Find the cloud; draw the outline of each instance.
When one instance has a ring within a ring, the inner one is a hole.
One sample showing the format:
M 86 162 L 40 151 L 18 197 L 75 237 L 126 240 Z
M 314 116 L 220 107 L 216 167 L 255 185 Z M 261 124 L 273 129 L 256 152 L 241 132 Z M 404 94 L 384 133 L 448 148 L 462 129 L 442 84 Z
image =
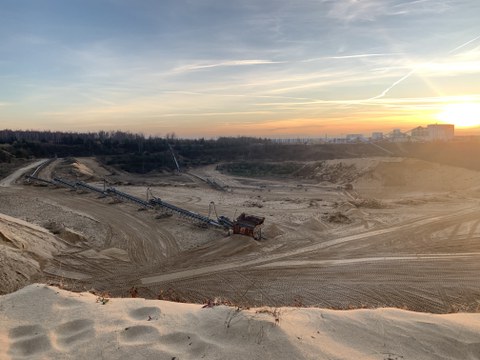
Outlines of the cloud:
M 478 36 L 462 44 L 451 50 L 448 54 L 452 54 L 463 48 L 476 41 L 480 39 L 480 36 Z
M 345 21 L 347 22 L 359 20 L 364 20 L 373 21 L 377 17 L 386 13 L 387 9 L 386 1 L 376 0 L 364 0 L 360 1 L 356 0 L 338 0 L 333 2 L 333 4 L 328 12 L 328 16 L 334 19 Z
M 415 0 L 413 1 L 401 2 L 397 4 L 393 4 L 389 10 L 391 15 L 419 14 L 443 13 L 451 9 L 456 4 L 450 0 Z
M 341 56 L 332 56 L 328 58 L 330 59 L 352 59 L 359 58 L 378 57 L 391 56 L 400 55 L 397 53 L 368 53 L 364 54 L 345 55 Z
M 480 70 L 480 53 L 475 49 L 469 52 L 461 54 L 457 54 L 461 57 L 468 58 L 463 61 L 456 61 L 447 59 L 437 60 L 430 62 L 419 63 L 414 65 L 412 70 L 397 80 L 395 81 L 378 95 L 368 99 L 366 101 L 374 100 L 385 96 L 395 87 L 417 72 L 422 75 L 435 76 L 449 76 L 449 77 L 461 74 L 478 74 Z M 459 50 L 480 39 L 480 35 L 456 47 L 447 53 L 451 55 Z
M 39 46 L 52 45 L 55 43 L 53 41 L 45 37 L 39 36 L 35 34 L 29 33 L 24 33 L 22 34 L 17 34 L 12 37 L 12 41 L 19 43 L 21 43 L 32 46 L 41 45 Z
M 376 96 L 366 100 L 368 101 L 373 100 L 384 97 L 386 94 L 396 86 L 410 77 L 415 71 L 416 70 L 411 70 L 411 71 L 399 79 L 394 82 L 394 83 L 384 90 L 383 89 L 382 93 Z
M 347 22 L 360 21 L 373 21 L 382 16 L 393 16 L 406 15 L 440 13 L 447 11 L 452 7 L 449 0 L 419 0 L 403 2 L 396 0 L 335 0 L 332 4 L 328 12 L 330 18 Z
M 211 68 L 222 67 L 248 66 L 257 65 L 281 64 L 285 62 L 283 62 L 268 60 L 228 60 L 230 61 L 225 61 L 213 63 L 202 63 L 186 65 L 179 67 L 175 68 L 172 72 L 184 72 L 193 71 Z
M 369 58 L 380 57 L 388 57 L 402 55 L 399 53 L 366 53 L 362 54 L 341 55 L 337 56 L 327 56 L 309 59 L 299 61 L 304 63 L 320 61 L 329 60 L 353 59 Z

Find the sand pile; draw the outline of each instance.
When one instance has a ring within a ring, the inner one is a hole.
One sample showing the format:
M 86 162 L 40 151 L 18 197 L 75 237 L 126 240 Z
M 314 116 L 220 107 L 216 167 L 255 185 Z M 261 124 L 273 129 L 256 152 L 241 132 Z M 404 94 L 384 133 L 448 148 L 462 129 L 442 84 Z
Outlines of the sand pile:
M 31 278 L 41 273 L 41 269 L 45 261 L 52 258 L 60 249 L 65 248 L 65 244 L 58 238 L 45 229 L 30 223 L 0 213 L 0 294 L 14 291 L 28 283 Z
M 377 165 L 367 171 L 359 178 L 354 182 L 355 189 L 370 188 L 393 188 L 408 191 L 444 192 L 464 190 L 469 188 L 476 187 L 480 184 L 480 172 L 451 166 L 443 165 L 415 159 L 402 159 L 399 161 L 391 161 L 387 160 L 379 162 Z
M 262 235 L 268 239 L 272 239 L 282 235 L 284 234 L 284 232 L 280 227 L 275 224 L 269 224 L 262 229 Z
M 355 207 L 360 208 L 378 209 L 382 209 L 388 207 L 388 205 L 376 199 L 370 198 L 359 198 L 357 199 L 351 201 L 351 202 Z
M 340 311 L 316 309 L 288 308 L 271 309 L 267 308 L 243 310 L 225 306 L 202 307 L 202 305 L 182 304 L 156 300 L 132 299 L 112 299 L 88 293 L 71 293 L 57 288 L 35 284 L 8 295 L 0 296 L 0 345 L 2 358 L 61 359 L 69 358 L 84 359 L 328 359 L 477 359 L 480 352 L 480 314 L 434 315 L 391 309 Z
M 327 181 L 333 183 L 341 184 L 350 183 L 356 179 L 360 176 L 358 168 L 354 163 L 350 164 L 342 162 L 330 162 L 326 161 L 321 163 L 318 167 L 314 169 L 314 178 L 320 181 Z
M 324 215 L 323 218 L 326 221 L 330 223 L 343 224 L 348 224 L 352 222 L 354 220 L 352 220 L 346 215 L 339 211 L 336 212 L 332 214 Z
M 444 165 L 416 159 L 406 158 L 386 158 L 352 159 L 342 159 L 323 161 L 312 170 L 313 177 L 319 181 L 346 185 L 352 183 L 354 189 L 362 192 L 369 191 L 372 195 L 379 191 L 426 192 L 443 192 L 460 191 L 471 188 L 478 187 L 480 183 L 480 172 L 452 166 Z
M 94 176 L 94 172 L 88 167 L 85 164 L 77 162 L 74 162 L 72 165 L 74 173 L 77 175 L 80 175 L 85 176 L 90 178 Z
M 55 171 L 56 176 L 70 178 L 72 177 L 78 180 L 87 181 L 101 181 L 106 178 L 112 175 L 111 171 L 107 169 L 96 160 L 93 158 L 84 157 L 86 158 L 67 158 L 61 159 L 60 164 L 56 164 Z
M 317 232 L 318 231 L 323 231 L 327 229 L 328 229 L 328 225 L 325 224 L 325 223 L 318 219 L 314 217 L 311 218 L 302 223 L 302 228 L 303 228 Z

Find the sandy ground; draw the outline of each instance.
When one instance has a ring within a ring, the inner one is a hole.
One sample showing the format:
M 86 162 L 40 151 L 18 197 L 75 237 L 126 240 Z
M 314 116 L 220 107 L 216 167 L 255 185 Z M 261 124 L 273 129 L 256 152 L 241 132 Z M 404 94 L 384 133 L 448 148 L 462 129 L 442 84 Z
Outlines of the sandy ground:
M 462 314 L 434 315 L 391 309 L 341 311 L 298 308 L 264 308 L 241 309 L 221 305 L 204 308 L 200 305 L 182 304 L 156 300 L 132 299 L 111 299 L 89 293 L 75 293 L 39 284 L 33 284 L 12 294 L 0 296 L 0 359 L 228 359 L 362 359 L 385 360 L 422 359 L 478 359 L 480 352 L 480 314 Z
M 185 209 L 208 215 L 210 202 L 215 202 L 217 214 L 233 218 L 243 212 L 265 216 L 264 239 L 259 242 L 244 236 L 228 236 L 223 230 L 205 229 L 175 216 L 165 217 L 155 210 L 139 211 L 138 206 L 99 197 L 95 194 L 50 186 L 25 185 L 19 179 L 14 186 L 0 188 L 0 213 L 5 214 L 0 220 L 0 261 L 3 269 L 0 275 L 0 293 L 8 293 L 34 280 L 60 284 L 68 289 L 105 291 L 115 296 L 128 296 L 134 286 L 141 297 L 153 298 L 162 297 L 200 303 L 218 297 L 246 306 L 313 306 L 336 309 L 390 307 L 439 313 L 455 311 L 478 311 L 480 295 L 480 206 L 480 173 L 411 159 L 395 158 L 347 159 L 323 162 L 309 177 L 286 180 L 241 178 L 218 173 L 213 166 L 197 169 L 190 174 L 137 177 L 108 169 L 89 157 L 65 160 L 58 159 L 40 171 L 39 176 L 46 178 L 57 176 L 91 182 L 94 186 L 103 187 L 103 178 L 123 191 L 144 198 L 152 194 Z M 20 270 L 10 259 L 14 255 L 28 266 L 29 271 Z M 212 187 L 202 180 L 213 180 L 227 191 Z M 32 250 L 21 249 L 22 243 L 31 246 Z M 347 183 L 353 184 L 353 190 L 344 190 Z M 50 249 L 39 254 L 36 249 Z
M 45 159 L 41 159 L 32 163 L 27 166 L 17 170 L 8 176 L 0 180 L 0 187 L 7 187 L 12 186 L 13 183 L 24 174 L 37 167 L 45 161 Z

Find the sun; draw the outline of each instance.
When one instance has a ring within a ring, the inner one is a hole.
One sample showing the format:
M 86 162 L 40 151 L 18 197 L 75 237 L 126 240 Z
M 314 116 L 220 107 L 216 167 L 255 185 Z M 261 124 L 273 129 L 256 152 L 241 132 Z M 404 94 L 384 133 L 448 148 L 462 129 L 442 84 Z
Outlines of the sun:
M 473 127 L 480 126 L 480 103 L 456 103 L 452 104 L 444 105 L 443 111 L 436 116 L 438 120 L 447 123 L 455 125 L 457 127 Z

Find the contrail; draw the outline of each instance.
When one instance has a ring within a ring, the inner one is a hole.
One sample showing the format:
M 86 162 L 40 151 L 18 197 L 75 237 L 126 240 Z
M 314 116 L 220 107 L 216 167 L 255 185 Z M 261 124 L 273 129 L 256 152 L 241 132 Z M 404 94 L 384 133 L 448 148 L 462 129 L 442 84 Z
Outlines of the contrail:
M 462 48 L 479 39 L 480 39 L 480 36 L 477 36 L 477 37 L 457 47 L 450 51 L 448 54 L 451 54 Z
M 398 53 L 369 53 L 367 54 L 358 54 L 350 55 L 336 56 L 326 57 L 326 59 L 350 59 L 361 58 L 374 57 L 378 57 L 389 56 L 398 55 Z
M 379 57 L 399 55 L 399 53 L 367 53 L 363 54 L 344 55 L 334 56 L 328 56 L 309 59 L 303 60 L 299 62 L 302 63 L 315 62 L 317 61 L 335 59 L 335 60 L 348 59 L 364 58 L 373 57 Z
M 270 60 L 230 60 L 232 61 L 227 61 L 215 63 L 195 64 L 187 65 L 179 67 L 173 70 L 176 72 L 183 72 L 192 71 L 211 68 L 221 67 L 240 66 L 258 65 L 275 64 L 280 64 L 285 62 L 272 61 Z
M 407 74 L 403 76 L 403 77 L 396 81 L 389 87 L 386 89 L 380 94 L 367 100 L 367 101 L 372 100 L 374 100 L 383 97 L 393 88 L 399 84 L 403 81 L 410 77 L 415 71 L 416 70 L 412 70 Z
M 374 97 L 367 99 L 367 101 L 372 100 L 373 100 L 384 97 L 390 90 L 411 76 L 415 71 L 415 69 L 413 69 L 407 74 L 398 80 L 396 81 L 390 86 L 386 89 L 380 94 Z M 475 41 L 479 39 L 480 39 L 480 36 L 478 36 L 471 40 L 470 40 L 448 52 L 449 55 L 456 52 L 457 51 Z

